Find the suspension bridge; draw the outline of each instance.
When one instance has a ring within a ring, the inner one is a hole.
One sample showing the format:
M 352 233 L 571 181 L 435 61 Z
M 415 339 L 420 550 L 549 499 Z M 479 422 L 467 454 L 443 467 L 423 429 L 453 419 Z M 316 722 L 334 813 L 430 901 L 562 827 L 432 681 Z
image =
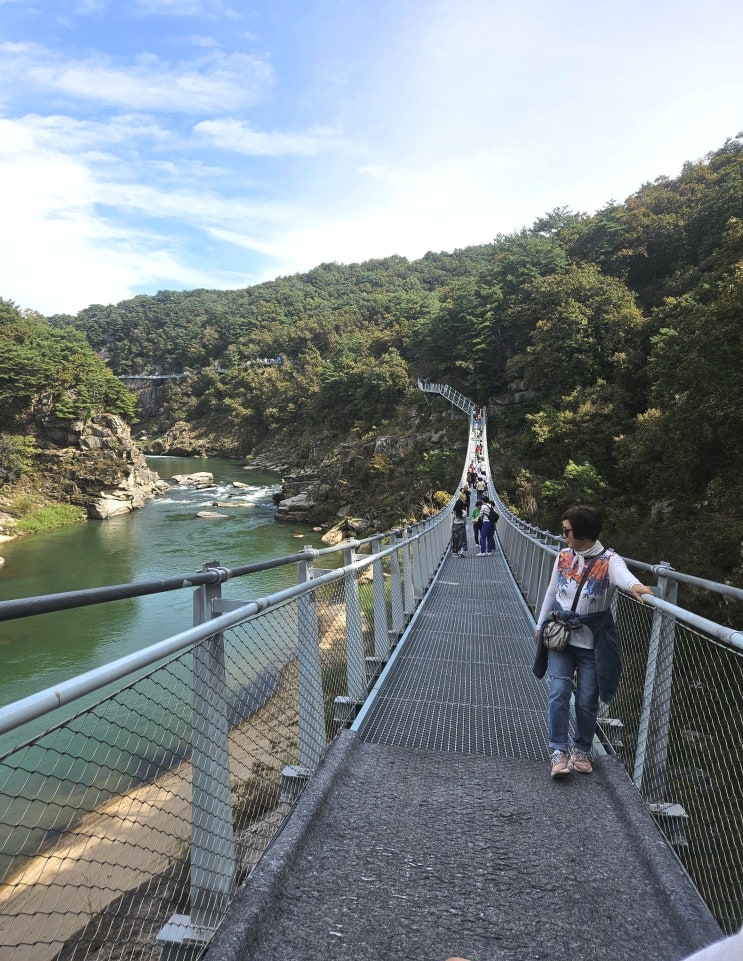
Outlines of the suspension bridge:
M 743 917 L 741 796 L 743 637 L 676 604 L 679 582 L 737 599 L 735 589 L 644 562 L 626 561 L 653 581 L 654 596 L 643 606 L 624 594 L 615 599 L 626 667 L 620 693 L 600 718 L 594 774 L 557 783 L 550 779 L 546 735 L 546 685 L 531 674 L 535 607 L 543 597 L 559 539 L 520 522 L 490 489 L 499 509 L 496 552 L 476 557 L 471 533 L 464 559 L 449 551 L 451 509 L 408 528 L 270 562 L 297 565 L 297 584 L 272 596 L 249 600 L 221 591 L 264 564 L 227 570 L 213 563 L 185 577 L 0 603 L 0 620 L 167 590 L 186 590 L 194 596 L 194 627 L 143 651 L 0 709 L 0 732 L 14 732 L 18 743 L 0 759 L 0 955 L 10 961 L 98 961 L 129 958 L 189 961 L 420 959 L 623 961 L 675 961 L 739 928 Z M 444 398 L 468 418 L 470 459 L 487 430 L 475 404 L 445 385 L 421 381 L 421 389 Z M 328 562 L 340 550 L 340 567 Z

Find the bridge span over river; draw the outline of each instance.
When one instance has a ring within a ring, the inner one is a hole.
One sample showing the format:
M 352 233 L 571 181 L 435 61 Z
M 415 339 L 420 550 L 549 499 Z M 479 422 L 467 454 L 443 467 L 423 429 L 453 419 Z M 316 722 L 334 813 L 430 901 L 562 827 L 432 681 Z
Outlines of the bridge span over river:
M 520 522 L 491 489 L 500 513 L 495 554 L 476 557 L 471 530 L 465 558 L 449 550 L 450 510 L 406 529 L 340 545 L 340 562 L 331 563 L 332 547 L 272 561 L 297 565 L 297 586 L 258 600 L 223 596 L 222 589 L 259 565 L 227 570 L 213 562 L 187 578 L 0 603 L 0 620 L 165 590 L 194 591 L 194 627 L 141 653 L 0 710 L 0 732 L 18 731 L 18 744 L 0 759 L 0 851 L 4 856 L 0 955 L 9 961 L 140 959 L 227 961 L 442 961 L 454 955 L 477 961 L 676 961 L 738 929 L 743 919 L 742 733 L 743 641 L 739 632 L 680 607 L 676 591 L 686 585 L 740 601 L 734 589 L 630 558 L 626 561 L 653 585 L 656 596 L 643 605 L 622 594 L 614 613 L 622 634 L 625 669 L 621 692 L 600 718 L 594 774 L 551 781 L 546 743 L 546 685 L 532 675 L 534 610 L 544 592 L 559 539 Z M 425 382 L 418 386 L 461 410 L 469 422 L 468 464 L 487 429 L 475 406 L 446 386 Z M 54 723 L 24 738 L 24 730 L 48 715 Z M 72 767 L 79 789 L 68 789 Z

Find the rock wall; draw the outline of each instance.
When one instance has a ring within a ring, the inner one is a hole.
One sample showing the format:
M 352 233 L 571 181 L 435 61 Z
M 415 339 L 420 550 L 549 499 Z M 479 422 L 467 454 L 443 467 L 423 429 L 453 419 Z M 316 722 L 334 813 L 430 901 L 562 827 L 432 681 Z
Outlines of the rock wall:
M 154 438 L 142 437 L 142 443 L 146 445 L 148 452 L 157 455 L 162 455 L 192 457 L 206 457 L 208 453 L 206 440 L 198 434 L 188 423 L 181 421 L 175 424 L 161 437 Z
M 144 455 L 132 440 L 129 427 L 120 417 L 110 414 L 101 414 L 84 421 L 47 420 L 37 438 L 40 454 L 38 460 L 45 477 L 44 493 L 51 498 L 84 507 L 91 519 L 103 519 L 141 508 L 148 499 L 169 489 L 169 485 L 147 466 Z

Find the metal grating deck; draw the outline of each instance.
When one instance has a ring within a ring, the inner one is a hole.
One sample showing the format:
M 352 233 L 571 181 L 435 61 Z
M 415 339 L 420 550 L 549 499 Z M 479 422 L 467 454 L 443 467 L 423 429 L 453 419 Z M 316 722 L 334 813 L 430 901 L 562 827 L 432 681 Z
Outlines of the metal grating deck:
M 475 557 L 472 548 L 464 559 L 449 555 L 384 673 L 373 698 L 355 726 L 361 741 L 419 749 L 515 758 L 546 759 L 546 686 L 530 672 L 534 650 L 533 624 L 499 547 L 490 557 Z

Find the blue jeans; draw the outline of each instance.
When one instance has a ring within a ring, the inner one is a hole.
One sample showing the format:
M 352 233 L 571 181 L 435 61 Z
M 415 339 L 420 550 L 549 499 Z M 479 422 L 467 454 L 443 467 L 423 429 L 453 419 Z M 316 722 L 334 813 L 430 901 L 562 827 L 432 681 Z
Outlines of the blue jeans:
M 490 521 L 485 520 L 482 525 L 480 537 L 480 549 L 482 553 L 491 553 L 495 550 L 494 537 L 494 526 Z
M 594 650 L 576 647 L 569 644 L 563 651 L 550 650 L 548 656 L 549 697 L 548 702 L 548 742 L 550 751 L 569 751 L 568 739 L 571 695 L 575 692 L 575 727 L 574 746 L 590 754 L 594 736 L 599 705 L 599 692 Z

